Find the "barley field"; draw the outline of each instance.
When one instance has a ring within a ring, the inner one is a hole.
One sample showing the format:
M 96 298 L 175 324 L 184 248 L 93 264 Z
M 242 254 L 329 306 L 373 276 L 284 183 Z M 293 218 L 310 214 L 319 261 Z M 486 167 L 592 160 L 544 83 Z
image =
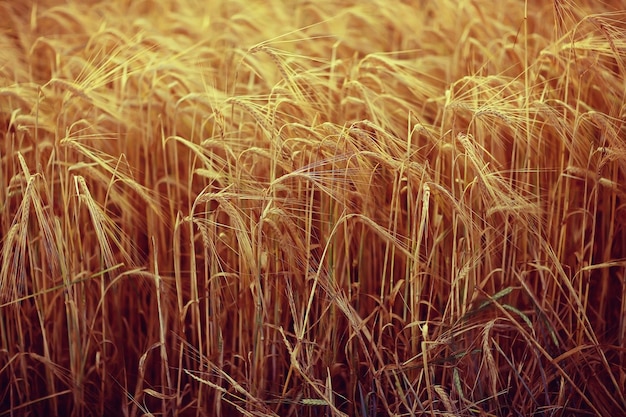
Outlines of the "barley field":
M 626 1 L 570 0 L 214 0 L 0 1 L 0 416 L 463 416 L 626 416 Z

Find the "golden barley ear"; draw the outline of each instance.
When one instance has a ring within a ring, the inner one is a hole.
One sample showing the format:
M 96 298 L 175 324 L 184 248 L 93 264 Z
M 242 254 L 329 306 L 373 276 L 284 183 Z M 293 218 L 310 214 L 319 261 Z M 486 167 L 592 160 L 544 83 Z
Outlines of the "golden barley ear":
M 159 415 L 272 416 L 361 415 L 496 416 L 550 414 L 626 415 L 626 293 L 624 283 L 626 166 L 625 1 L 473 1 L 297 1 L 40 1 L 0 1 L 0 405 L 0 415 Z

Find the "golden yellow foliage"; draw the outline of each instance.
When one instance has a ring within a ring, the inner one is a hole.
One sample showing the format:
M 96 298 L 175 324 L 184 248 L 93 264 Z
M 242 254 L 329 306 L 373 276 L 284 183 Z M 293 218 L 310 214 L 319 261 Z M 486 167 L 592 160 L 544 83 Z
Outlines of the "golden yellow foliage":
M 626 415 L 626 11 L 625 1 L 336 0 L 25 1 L 0 0 L 0 415 L 372 416 L 377 415 Z

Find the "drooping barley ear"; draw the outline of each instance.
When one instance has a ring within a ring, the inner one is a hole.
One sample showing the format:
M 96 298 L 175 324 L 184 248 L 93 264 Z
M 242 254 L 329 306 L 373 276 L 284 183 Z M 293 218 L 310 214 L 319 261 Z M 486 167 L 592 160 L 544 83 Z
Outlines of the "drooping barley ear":
M 251 48 L 248 52 L 252 54 L 259 52 L 263 52 L 268 55 L 273 62 L 280 73 L 284 81 L 291 85 L 292 79 L 288 74 L 285 68 L 283 62 L 279 58 L 274 50 L 263 44 L 259 44 Z
M 260 113 L 260 112 L 255 109 L 249 104 L 244 101 L 237 98 L 229 98 L 225 103 L 230 103 L 238 106 L 245 110 L 250 116 L 252 116 L 259 126 L 263 129 L 266 134 L 271 136 L 273 131 L 265 119 Z
M 64 91 L 66 91 L 77 97 L 79 97 L 84 100 L 88 103 L 93 103 L 92 98 L 87 94 L 85 90 L 75 83 L 67 80 L 58 78 L 54 78 L 42 87 L 58 88 Z
M 621 74 L 626 74 L 626 66 L 624 63 L 623 57 L 624 43 L 623 30 L 607 22 L 608 19 L 593 16 L 588 18 L 590 22 L 600 29 L 610 46 L 610 48 L 614 55 Z M 620 41 L 620 47 L 615 43 Z
M 84 203 L 91 218 L 91 225 L 96 235 L 104 263 L 106 266 L 107 270 L 113 270 L 119 266 L 115 259 L 113 245 L 110 236 L 110 223 L 108 218 L 91 194 L 84 178 L 78 174 L 74 178 L 75 191 L 78 198 L 79 206 Z
M 481 116 L 492 116 L 497 118 L 501 120 L 508 126 L 512 127 L 513 125 L 512 120 L 504 113 L 496 109 L 487 107 L 483 107 L 478 110 L 475 114 L 476 118 L 481 118 Z
M 0 268 L 0 300 L 3 308 L 5 304 L 15 304 L 17 309 L 17 302 L 24 292 L 26 276 L 25 271 L 26 246 L 25 243 L 26 238 L 24 228 L 19 225 L 24 221 L 22 219 L 11 226 L 8 231 L 3 242 L 2 261 Z

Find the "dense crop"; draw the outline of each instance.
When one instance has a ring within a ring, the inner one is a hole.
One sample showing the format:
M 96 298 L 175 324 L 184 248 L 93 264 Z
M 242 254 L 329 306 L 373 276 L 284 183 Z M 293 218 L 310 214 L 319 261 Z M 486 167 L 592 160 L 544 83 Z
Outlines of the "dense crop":
M 622 1 L 459 0 L 219 1 L 0 1 L 0 415 L 372 416 L 505 416 L 626 415 L 626 345 L 626 4 Z

